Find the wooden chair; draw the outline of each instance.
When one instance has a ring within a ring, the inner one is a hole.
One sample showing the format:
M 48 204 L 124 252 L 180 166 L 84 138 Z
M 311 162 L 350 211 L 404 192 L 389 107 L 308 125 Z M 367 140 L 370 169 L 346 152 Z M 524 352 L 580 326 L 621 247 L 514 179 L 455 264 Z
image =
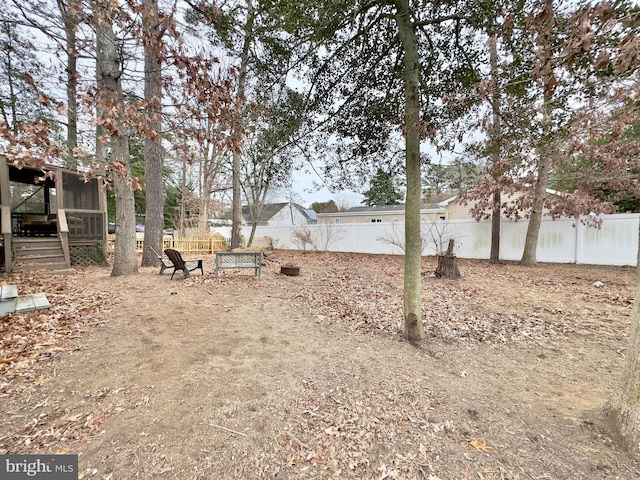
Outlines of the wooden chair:
M 164 253 L 173 264 L 167 268 L 173 268 L 171 279 L 172 279 L 177 270 L 182 270 L 185 279 L 189 276 L 189 272 L 199 269 L 201 270 L 202 274 L 204 274 L 203 269 L 203 259 L 185 260 L 183 258 L 179 251 L 172 249 L 165 249 Z M 186 263 L 196 263 L 196 267 L 190 268 Z

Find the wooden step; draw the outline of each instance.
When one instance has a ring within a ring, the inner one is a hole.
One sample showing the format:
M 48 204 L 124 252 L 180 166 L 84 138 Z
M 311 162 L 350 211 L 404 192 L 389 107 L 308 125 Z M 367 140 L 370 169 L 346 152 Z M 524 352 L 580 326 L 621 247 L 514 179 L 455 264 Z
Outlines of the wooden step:
M 17 262 L 12 271 L 22 271 L 49 270 L 60 270 L 68 268 L 63 260 L 62 262 L 38 263 L 23 263 Z
M 14 260 L 13 271 L 56 270 L 65 269 L 69 267 L 65 262 L 64 252 L 60 239 L 56 238 L 19 238 L 13 244 Z
M 16 264 L 44 264 L 64 262 L 64 258 L 61 254 L 59 255 L 46 255 L 36 256 L 20 257 L 16 258 Z
M 43 244 L 60 244 L 60 239 L 56 237 L 45 238 L 39 237 L 41 238 L 31 238 L 17 237 L 13 239 L 13 244 L 16 246 L 29 246 Z
M 39 249 L 21 250 L 16 250 L 15 255 L 17 259 L 34 258 L 44 257 L 59 256 L 63 256 L 64 254 L 62 248 L 37 248 Z

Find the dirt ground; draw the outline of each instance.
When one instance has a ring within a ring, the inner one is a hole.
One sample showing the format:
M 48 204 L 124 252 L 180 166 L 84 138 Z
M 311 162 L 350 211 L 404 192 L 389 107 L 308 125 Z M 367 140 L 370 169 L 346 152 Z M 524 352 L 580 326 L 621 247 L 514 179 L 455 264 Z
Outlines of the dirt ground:
M 213 278 L 213 257 L 205 258 L 205 275 L 194 273 L 187 279 L 158 274 L 157 268 L 142 268 L 136 276 L 111 278 L 109 268 L 81 268 L 76 275 L 12 275 L 4 281 L 18 284 L 21 292 L 45 291 L 53 306 L 48 312 L 8 316 L 0 322 L 0 453 L 79 453 L 80 478 L 91 479 L 482 479 L 640 479 L 639 459 L 621 450 L 596 424 L 596 412 L 618 380 L 624 359 L 632 311 L 635 268 L 553 265 L 525 268 L 509 262 L 495 267 L 481 261 L 458 260 L 463 279 L 457 281 L 434 279 L 435 258 L 423 259 L 423 314 L 428 335 L 421 345 L 411 345 L 402 338 L 402 257 L 277 251 L 269 254 L 260 280 L 247 271 L 225 271 L 220 279 Z M 303 272 L 297 278 L 280 274 L 280 264 L 296 262 Z

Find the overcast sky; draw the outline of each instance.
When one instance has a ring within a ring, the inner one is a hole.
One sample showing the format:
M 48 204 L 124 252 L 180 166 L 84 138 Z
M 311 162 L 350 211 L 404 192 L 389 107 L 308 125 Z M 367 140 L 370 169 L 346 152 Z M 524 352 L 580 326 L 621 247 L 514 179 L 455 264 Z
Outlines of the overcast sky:
M 300 170 L 292 173 L 292 188 L 289 190 L 281 190 L 273 193 L 273 198 L 269 201 L 276 202 L 288 201 L 292 193 L 295 201 L 305 207 L 310 207 L 313 202 L 326 202 L 333 199 L 338 206 L 348 208 L 356 206 L 360 206 L 364 196 L 349 190 L 331 192 L 327 188 L 322 186 L 322 180 L 316 173 L 303 170 Z

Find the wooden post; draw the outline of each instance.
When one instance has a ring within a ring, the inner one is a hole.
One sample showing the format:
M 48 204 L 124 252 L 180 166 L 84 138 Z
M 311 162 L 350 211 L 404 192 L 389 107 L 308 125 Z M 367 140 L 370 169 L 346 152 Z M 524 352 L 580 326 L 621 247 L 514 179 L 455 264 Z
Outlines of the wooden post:
M 447 251 L 444 253 L 438 254 L 438 264 L 435 273 L 435 277 L 442 278 L 459 279 L 461 276 L 457 264 L 457 257 L 453 252 L 455 241 L 454 239 L 450 239 L 448 245 Z

